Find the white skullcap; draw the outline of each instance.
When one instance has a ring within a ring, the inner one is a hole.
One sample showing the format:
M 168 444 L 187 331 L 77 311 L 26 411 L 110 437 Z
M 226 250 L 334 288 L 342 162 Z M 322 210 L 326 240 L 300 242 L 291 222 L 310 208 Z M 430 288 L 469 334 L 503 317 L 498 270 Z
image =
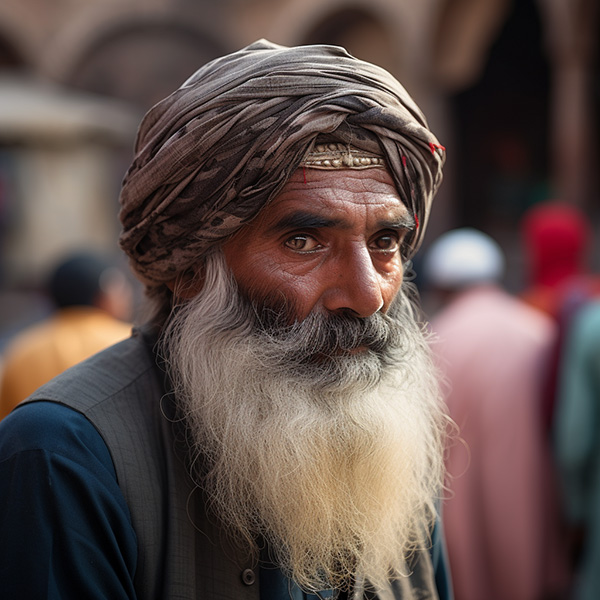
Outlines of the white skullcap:
M 503 275 L 505 264 L 504 255 L 499 245 L 489 236 L 473 228 L 462 228 L 447 232 L 439 237 L 431 246 L 425 257 L 423 265 L 424 277 L 430 285 L 443 288 L 459 288 L 475 284 L 499 281 Z

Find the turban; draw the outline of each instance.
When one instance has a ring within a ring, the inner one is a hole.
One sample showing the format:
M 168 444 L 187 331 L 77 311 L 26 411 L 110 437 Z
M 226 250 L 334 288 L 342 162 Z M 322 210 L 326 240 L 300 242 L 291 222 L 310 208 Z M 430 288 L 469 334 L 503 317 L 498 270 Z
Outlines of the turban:
M 255 217 L 282 188 L 320 135 L 384 157 L 400 196 L 421 224 L 407 240 L 413 252 L 420 242 L 434 193 L 441 182 L 441 168 L 444 161 L 443 148 L 429 130 L 423 114 L 399 82 L 385 70 L 351 56 L 342 47 L 319 45 L 285 48 L 262 39 L 237 52 L 212 61 L 202 67 L 177 90 L 149 110 L 140 124 L 134 151 L 134 160 L 124 179 L 120 197 L 120 217 L 123 228 L 120 243 L 138 277 L 149 288 L 171 281 L 180 273 L 199 263 L 213 247 Z

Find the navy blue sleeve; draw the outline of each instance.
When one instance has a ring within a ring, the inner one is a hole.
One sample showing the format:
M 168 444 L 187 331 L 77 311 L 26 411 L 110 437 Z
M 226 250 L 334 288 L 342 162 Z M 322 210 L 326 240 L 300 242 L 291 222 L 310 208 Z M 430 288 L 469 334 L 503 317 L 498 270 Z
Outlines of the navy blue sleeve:
M 431 554 L 435 577 L 436 586 L 440 600 L 453 600 L 453 593 L 447 554 L 447 550 L 441 521 L 439 517 L 436 521 L 432 535 L 432 543 Z
M 0 423 L 0 598 L 82 600 L 108 599 L 115 600 L 136 598 L 133 583 L 137 557 L 137 542 L 126 503 L 118 485 L 111 457 L 101 436 L 86 418 L 75 411 L 60 405 L 47 402 L 36 402 L 18 408 Z

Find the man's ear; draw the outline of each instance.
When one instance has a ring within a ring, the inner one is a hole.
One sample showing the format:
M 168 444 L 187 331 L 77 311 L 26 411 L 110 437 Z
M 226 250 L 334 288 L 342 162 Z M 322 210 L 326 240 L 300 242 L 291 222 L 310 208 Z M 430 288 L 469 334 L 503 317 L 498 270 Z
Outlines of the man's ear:
M 178 274 L 176 278 L 166 283 L 167 287 L 171 290 L 175 298 L 183 300 L 188 300 L 196 296 L 203 288 L 205 278 L 203 265 L 198 265 L 197 267 L 191 268 L 183 272 Z

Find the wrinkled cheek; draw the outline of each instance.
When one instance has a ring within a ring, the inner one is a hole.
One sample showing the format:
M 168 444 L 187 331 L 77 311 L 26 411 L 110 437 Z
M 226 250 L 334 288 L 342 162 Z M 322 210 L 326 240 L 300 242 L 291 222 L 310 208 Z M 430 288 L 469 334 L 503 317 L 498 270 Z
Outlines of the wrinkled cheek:
M 245 300 L 254 306 L 257 318 L 263 331 L 276 331 L 280 329 L 289 327 L 299 320 L 300 310 L 295 300 L 290 298 L 280 290 L 259 290 L 255 289 L 247 293 L 240 289 L 240 293 Z
M 401 292 L 404 278 L 403 274 L 403 270 L 401 270 L 390 277 L 386 282 L 383 295 L 384 295 L 384 305 L 385 307 L 384 312 L 388 312 L 390 307 L 398 297 Z
M 289 273 L 280 267 L 274 267 L 270 269 L 257 272 L 254 268 L 246 275 L 242 276 L 238 282 L 239 290 L 258 307 L 274 308 L 278 311 L 283 310 L 291 316 L 287 323 L 290 324 L 298 320 L 303 320 L 312 310 L 319 295 L 315 292 L 315 284 L 307 278 L 299 277 Z

